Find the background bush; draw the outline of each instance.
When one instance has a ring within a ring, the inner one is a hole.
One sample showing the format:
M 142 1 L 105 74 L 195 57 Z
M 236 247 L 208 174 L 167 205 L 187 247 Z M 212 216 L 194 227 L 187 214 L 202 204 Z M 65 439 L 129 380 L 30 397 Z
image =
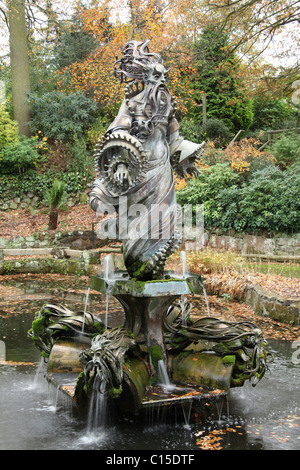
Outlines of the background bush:
M 35 93 L 28 94 L 28 100 L 31 106 L 33 118 L 30 124 L 30 128 L 33 134 L 41 133 L 49 139 L 54 140 L 56 139 L 63 142 L 72 142 L 77 138 L 82 138 L 96 119 L 96 112 L 97 106 L 95 102 L 80 92 L 67 94 L 62 92 L 52 91 L 39 96 Z
M 66 193 L 80 193 L 86 191 L 89 183 L 95 178 L 88 171 L 84 172 L 72 171 L 67 172 L 61 171 L 56 171 L 53 169 L 41 174 L 38 173 L 34 170 L 30 170 L 26 173 L 21 175 L 11 174 L 13 175 L 4 175 L 0 176 L 0 189 L 1 199 L 11 199 L 15 197 L 22 197 L 29 192 L 33 192 L 39 199 L 43 200 L 48 191 L 50 191 L 54 180 L 58 179 L 62 181 L 66 184 Z
M 224 145 L 225 143 L 229 141 L 232 134 L 228 126 L 221 120 L 216 118 L 212 118 L 207 120 L 204 128 L 205 130 L 206 135 L 209 140 L 218 141 L 219 141 L 220 145 Z
M 16 142 L 19 140 L 18 131 L 18 127 L 17 122 L 11 119 L 8 112 L 6 111 L 4 106 L 0 104 L 0 159 L 1 157 L 2 148 L 10 143 Z
M 258 233 L 262 231 L 292 233 L 300 230 L 300 196 L 299 192 L 300 182 L 300 167 L 295 165 L 288 170 L 283 171 L 273 165 L 268 166 L 260 170 L 254 171 L 249 177 L 247 181 L 243 181 L 240 175 L 234 172 L 227 163 L 214 165 L 196 179 L 190 180 L 185 188 L 177 192 L 177 200 L 179 204 L 204 205 L 204 218 L 205 228 L 209 230 L 220 228 L 224 233 L 232 229 L 238 232 Z
M 273 154 L 278 164 L 282 168 L 286 168 L 291 165 L 295 163 L 300 163 L 300 134 L 290 134 L 288 135 L 283 135 L 279 138 L 271 145 L 269 147 L 270 152 Z
M 21 137 L 20 141 L 11 143 L 5 146 L 2 150 L 0 162 L 0 173 L 4 174 L 19 173 L 23 173 L 30 168 L 34 168 L 37 164 L 40 158 L 38 151 L 36 149 L 36 139 L 30 139 L 25 137 Z

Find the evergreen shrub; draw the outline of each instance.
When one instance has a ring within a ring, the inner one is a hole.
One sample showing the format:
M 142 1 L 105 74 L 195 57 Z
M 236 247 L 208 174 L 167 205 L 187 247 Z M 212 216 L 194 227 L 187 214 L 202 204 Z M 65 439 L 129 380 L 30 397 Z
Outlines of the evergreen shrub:
M 300 196 L 299 192 L 300 182 L 300 166 L 295 165 L 284 171 L 273 165 L 269 165 L 262 169 L 252 172 L 247 181 L 243 180 L 241 175 L 236 173 L 230 168 L 229 164 L 224 163 L 211 166 L 197 178 L 189 181 L 186 187 L 177 192 L 177 200 L 180 205 L 191 204 L 195 207 L 198 203 L 204 205 L 204 220 L 205 228 L 209 230 L 220 229 L 225 233 L 232 229 L 238 232 L 258 233 L 264 231 L 277 233 L 279 232 L 292 233 L 300 230 Z
M 52 91 L 40 96 L 36 93 L 30 93 L 28 96 L 28 101 L 31 105 L 33 118 L 30 123 L 30 128 L 33 134 L 41 133 L 50 140 L 58 140 L 64 142 L 73 142 L 76 138 L 81 139 L 96 119 L 96 114 L 97 106 L 95 102 L 80 92 L 66 94 L 65 92 Z

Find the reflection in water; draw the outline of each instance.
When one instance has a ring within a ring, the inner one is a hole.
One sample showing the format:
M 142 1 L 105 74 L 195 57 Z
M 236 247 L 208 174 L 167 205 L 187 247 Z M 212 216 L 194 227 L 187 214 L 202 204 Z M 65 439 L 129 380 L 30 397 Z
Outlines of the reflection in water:
M 143 420 L 133 425 L 130 417 L 122 422 L 97 429 L 88 429 L 86 420 L 70 403 L 66 396 L 56 389 L 49 387 L 44 377 L 45 364 L 40 361 L 40 355 L 27 335 L 32 323 L 34 313 L 44 302 L 62 303 L 69 308 L 81 310 L 86 298 L 86 288 L 80 295 L 61 293 L 64 298 L 62 302 L 59 292 L 50 289 L 44 296 L 43 301 L 30 299 L 28 304 L 21 297 L 9 306 L 2 303 L 0 317 L 0 340 L 5 341 L 7 363 L 0 364 L 0 449 L 100 449 L 113 450 L 132 449 L 167 450 L 171 451 L 209 449 L 217 448 L 228 449 L 299 449 L 299 437 L 300 415 L 299 409 L 300 367 L 292 363 L 291 359 L 293 351 L 291 341 L 275 340 L 268 340 L 270 349 L 274 354 L 274 362 L 270 364 L 270 371 L 254 389 L 248 382 L 241 388 L 231 389 L 228 400 L 224 403 L 210 403 L 211 413 L 202 418 L 199 410 L 184 409 L 184 419 L 177 419 L 182 410 L 172 414 L 172 419 L 166 420 L 166 414 L 161 412 L 158 420 Z M 89 311 L 99 314 L 99 307 L 105 316 L 105 297 L 89 295 Z M 117 325 L 122 323 L 122 313 L 117 302 L 112 297 L 110 307 L 110 319 Z M 7 316 L 9 308 L 14 315 Z

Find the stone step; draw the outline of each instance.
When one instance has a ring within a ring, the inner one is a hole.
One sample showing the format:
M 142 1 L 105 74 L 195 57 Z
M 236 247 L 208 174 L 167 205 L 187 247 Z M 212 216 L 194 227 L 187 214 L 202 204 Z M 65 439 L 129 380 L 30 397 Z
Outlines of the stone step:
M 76 258 L 80 258 L 85 250 L 76 250 L 68 248 L 61 247 L 57 248 L 29 248 L 3 249 L 3 256 L 24 256 L 47 255 L 51 255 L 55 254 L 59 252 L 64 252 L 66 257 Z M 104 249 L 92 250 L 86 250 L 89 254 L 106 253 L 121 253 L 121 248 L 102 248 Z

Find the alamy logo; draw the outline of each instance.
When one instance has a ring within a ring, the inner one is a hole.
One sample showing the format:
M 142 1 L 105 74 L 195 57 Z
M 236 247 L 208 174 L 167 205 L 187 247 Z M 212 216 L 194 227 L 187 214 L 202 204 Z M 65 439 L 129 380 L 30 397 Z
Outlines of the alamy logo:
M 6 346 L 4 342 L 5 341 L 0 340 L 0 362 L 4 362 L 6 359 Z
M 97 224 L 96 232 L 99 239 L 103 239 L 107 238 L 125 240 L 152 239 L 170 239 L 174 230 L 178 239 L 190 240 L 194 240 L 199 243 L 203 243 L 204 229 L 204 207 L 202 204 L 194 206 L 187 204 L 182 207 L 176 203 L 176 207 L 170 207 L 165 204 L 153 204 L 149 207 L 142 204 L 129 204 L 126 196 L 120 196 L 118 203 L 118 218 L 108 218 L 103 220 Z M 116 207 L 107 203 L 102 203 L 97 210 L 97 214 L 101 217 L 105 214 L 112 215 L 116 213 Z
M 299 340 L 293 341 L 292 345 L 292 349 L 296 349 L 295 350 L 292 354 L 292 363 L 296 365 L 299 365 L 300 363 L 300 338 Z
M 293 103 L 297 105 L 300 103 L 300 80 L 297 80 L 292 83 L 292 88 L 295 89 L 294 93 L 292 94 L 292 98 L 291 98 Z

